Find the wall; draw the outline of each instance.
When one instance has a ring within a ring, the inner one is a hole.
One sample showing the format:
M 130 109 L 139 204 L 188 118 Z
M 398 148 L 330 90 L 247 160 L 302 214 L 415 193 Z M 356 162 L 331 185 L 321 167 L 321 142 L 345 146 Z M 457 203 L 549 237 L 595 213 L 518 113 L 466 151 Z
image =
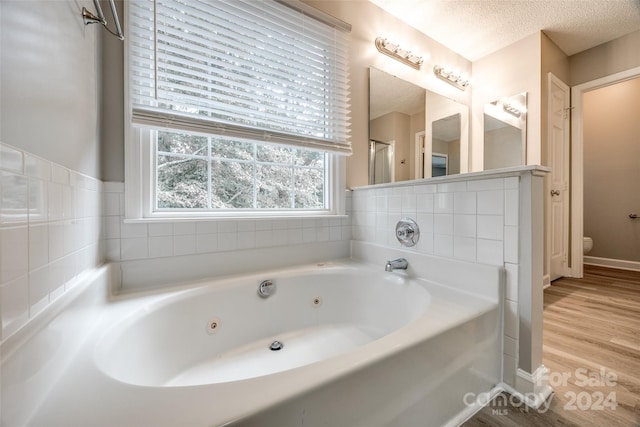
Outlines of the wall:
M 623 71 L 640 66 L 640 30 L 634 32 L 580 53 L 574 55 L 570 57 L 570 77 L 568 82 L 570 86 L 574 86 Z
M 628 216 L 632 211 L 640 215 L 640 194 L 637 189 L 640 178 L 640 145 L 637 140 L 640 133 L 640 101 L 640 77 L 584 93 L 583 102 L 584 200 L 584 235 L 594 238 L 594 247 L 588 257 L 595 257 L 640 262 L 640 220 L 632 220 Z
M 0 81 L 2 92 L 0 103 L 0 113 L 2 124 L 0 131 L 0 141 L 9 144 L 78 172 L 98 178 L 100 161 L 99 152 L 100 61 L 99 26 L 84 26 L 81 15 L 82 5 L 92 8 L 92 2 L 24 1 L 4 1 L 0 4 L 2 9 L 0 62 L 1 66 Z
M 547 158 L 547 142 L 548 136 L 547 132 L 548 124 L 547 112 L 548 106 L 548 73 L 552 73 L 559 79 L 568 85 L 570 80 L 570 59 L 549 37 L 542 33 L 541 38 L 541 70 L 540 75 L 541 97 L 541 113 L 540 122 L 542 131 L 540 135 L 541 139 L 541 157 L 543 165 L 548 165 Z
M 123 85 L 124 63 L 124 57 L 123 42 L 105 31 L 101 31 L 102 55 L 103 59 L 101 71 L 102 106 L 100 120 L 102 124 L 100 131 L 101 145 L 101 171 L 100 178 L 104 181 L 122 181 L 124 177 L 124 113 L 123 109 L 124 103 L 124 89 Z M 115 0 L 120 22 L 123 29 L 125 17 L 122 0 Z M 106 0 L 102 0 L 102 9 L 109 15 L 110 6 Z
M 507 47 L 474 62 L 473 67 L 473 96 L 471 126 L 472 134 L 471 141 L 471 171 L 483 170 L 484 152 L 483 154 L 484 110 L 484 104 L 527 91 L 527 146 L 526 163 L 530 165 L 541 164 L 541 86 L 540 81 L 541 59 L 541 42 L 542 34 L 538 32 Z
M 96 178 L 99 174 L 99 121 L 100 89 L 99 82 L 100 54 L 99 27 L 84 27 L 81 15 L 82 5 L 93 8 L 92 2 L 27 1 L 3 1 L 0 6 L 0 193 L 0 317 L 2 324 L 1 339 L 4 340 L 73 286 L 84 273 L 102 262 L 100 247 L 101 213 L 101 182 Z

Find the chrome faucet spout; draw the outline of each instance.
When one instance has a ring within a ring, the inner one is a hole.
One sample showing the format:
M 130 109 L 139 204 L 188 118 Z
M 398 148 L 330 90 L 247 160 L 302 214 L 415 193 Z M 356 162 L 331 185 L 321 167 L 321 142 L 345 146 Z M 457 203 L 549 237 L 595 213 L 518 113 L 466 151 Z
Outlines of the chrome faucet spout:
M 385 266 L 385 271 L 390 272 L 397 269 L 401 269 L 406 270 L 408 266 L 408 261 L 404 258 L 399 258 L 399 259 L 387 261 L 386 265 Z

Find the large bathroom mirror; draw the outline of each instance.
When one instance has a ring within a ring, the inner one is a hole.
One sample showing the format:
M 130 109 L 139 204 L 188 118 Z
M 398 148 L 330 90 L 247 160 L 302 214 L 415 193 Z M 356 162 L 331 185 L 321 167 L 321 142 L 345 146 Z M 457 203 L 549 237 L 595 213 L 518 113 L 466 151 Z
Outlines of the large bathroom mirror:
M 372 67 L 370 71 L 369 134 L 369 184 L 401 181 L 467 172 L 468 124 L 468 107 L 455 101 Z
M 526 116 L 527 92 L 519 94 L 497 100 L 486 104 L 484 108 L 484 170 L 526 165 Z

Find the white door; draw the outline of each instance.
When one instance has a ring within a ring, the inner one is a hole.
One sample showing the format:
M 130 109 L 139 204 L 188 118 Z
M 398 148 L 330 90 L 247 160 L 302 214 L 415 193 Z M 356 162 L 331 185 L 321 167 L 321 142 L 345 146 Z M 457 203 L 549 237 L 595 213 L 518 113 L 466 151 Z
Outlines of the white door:
M 569 155 L 570 136 L 569 131 L 570 107 L 569 109 L 570 97 L 569 87 L 555 76 L 549 72 L 548 79 L 548 145 L 549 165 L 552 169 L 549 179 L 548 208 L 549 227 L 550 279 L 553 280 L 569 274 L 568 261 L 569 235 L 569 202 L 570 198 L 568 177 L 570 160 Z

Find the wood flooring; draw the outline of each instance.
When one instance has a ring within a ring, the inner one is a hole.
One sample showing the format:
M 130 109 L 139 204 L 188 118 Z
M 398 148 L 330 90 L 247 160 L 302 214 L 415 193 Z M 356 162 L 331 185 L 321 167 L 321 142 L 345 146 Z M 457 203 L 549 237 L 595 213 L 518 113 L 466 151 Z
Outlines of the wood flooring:
M 509 396 L 500 396 L 462 425 L 466 427 L 489 426 L 537 427 L 542 426 L 565 426 L 640 427 L 640 272 L 635 272 L 591 266 L 585 266 L 584 279 L 560 278 L 544 291 L 543 363 L 550 371 L 550 380 L 554 393 L 547 402 L 548 410 L 531 410 L 517 403 L 507 407 L 503 405 L 505 399 L 509 403 Z

